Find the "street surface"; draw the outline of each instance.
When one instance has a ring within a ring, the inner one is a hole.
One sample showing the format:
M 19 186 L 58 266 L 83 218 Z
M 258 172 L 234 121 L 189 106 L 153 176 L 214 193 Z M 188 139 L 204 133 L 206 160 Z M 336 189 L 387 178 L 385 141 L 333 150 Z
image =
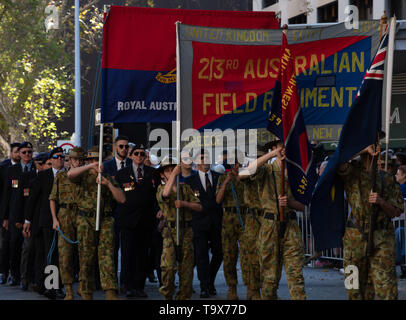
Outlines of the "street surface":
M 310 300 L 346 300 L 347 298 L 344 286 L 344 276 L 336 269 L 316 268 L 307 267 L 303 268 L 307 297 Z M 31 290 L 24 292 L 18 287 L 12 287 L 8 285 L 0 285 L 0 300 L 46 300 L 48 299 Z M 227 288 L 224 277 L 223 268 L 221 267 L 217 276 L 215 285 L 217 292 L 217 296 L 205 300 L 222 300 L 226 299 L 227 293 Z M 163 300 L 158 290 L 158 283 L 150 283 L 147 279 L 145 291 L 148 295 L 150 300 Z M 285 274 L 283 273 L 278 292 L 278 296 L 283 300 L 289 300 L 289 295 L 288 288 Z M 241 301 L 246 298 L 246 288 L 242 283 L 240 269 L 238 268 L 239 282 L 237 293 Z M 398 280 L 399 300 L 406 300 L 406 280 Z M 193 286 L 195 291 L 191 300 L 200 300 L 200 289 L 195 268 L 195 273 Z M 104 294 L 101 290 L 94 293 L 94 299 L 99 300 L 104 300 Z M 120 298 L 127 299 L 124 295 L 120 294 Z M 74 286 L 76 293 L 77 282 Z M 77 295 L 75 299 L 81 299 Z M 400 271 L 398 267 L 398 276 Z

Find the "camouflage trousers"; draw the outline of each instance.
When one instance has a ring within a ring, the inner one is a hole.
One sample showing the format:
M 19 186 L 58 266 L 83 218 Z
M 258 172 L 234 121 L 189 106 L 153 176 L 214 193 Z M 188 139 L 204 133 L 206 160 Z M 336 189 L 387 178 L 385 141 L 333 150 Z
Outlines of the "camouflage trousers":
M 176 272 L 178 272 L 179 280 L 179 289 L 175 298 L 177 300 L 187 300 L 191 298 L 193 291 L 193 275 L 194 259 L 193 236 L 192 227 L 181 230 L 185 232 L 181 243 L 182 259 L 181 263 L 178 264 L 176 260 L 174 241 L 176 242 L 176 228 L 169 228 L 165 227 L 162 232 L 163 240 L 163 249 L 161 259 L 161 269 L 162 285 L 159 290 L 160 292 L 166 300 L 172 300 L 175 292 L 175 278 Z M 171 238 L 170 232 L 173 234 Z
M 73 263 L 74 245 L 63 239 L 60 233 L 58 233 L 58 244 L 59 266 L 60 273 L 61 279 L 63 284 L 72 284 L 74 281 L 74 270 L 73 268 L 74 262 Z M 77 240 L 76 239 L 76 217 L 77 215 L 76 210 L 72 209 L 60 208 L 58 215 L 58 220 L 60 225 L 60 229 L 67 238 L 73 241 Z
M 358 289 L 351 289 L 347 290 L 347 295 L 350 300 L 371 300 L 375 298 L 381 300 L 396 300 L 398 296 L 397 280 L 395 262 L 395 237 L 393 228 L 391 225 L 389 229 L 376 230 L 374 233 L 374 251 L 371 257 L 366 258 L 366 253 L 367 241 L 363 239 L 361 233 L 355 228 L 351 228 L 347 227 L 343 239 L 344 268 L 351 265 L 358 267 Z
M 260 222 L 262 217 L 256 213 L 254 213 L 255 217 L 251 211 L 247 210 L 245 218 L 245 230 L 243 233 L 243 237 L 242 242 L 245 246 L 247 248 L 246 252 L 247 262 L 247 273 L 245 283 L 248 289 L 257 290 L 261 287 L 259 258 L 258 254 L 257 245 L 258 236 L 260 228 Z
M 224 276 L 225 276 L 227 287 L 236 286 L 238 282 L 237 277 L 237 269 L 236 269 L 239 251 L 240 249 L 240 262 L 243 281 L 246 285 L 248 282 L 248 264 L 247 248 L 244 242 L 243 231 L 235 208 L 224 208 L 222 223 L 222 239 L 223 261 Z M 242 220 L 244 220 L 245 209 L 241 209 Z
M 282 271 L 283 264 L 287 278 L 289 291 L 291 299 L 298 300 L 302 300 L 306 299 L 302 269 L 304 258 L 301 231 L 296 220 L 288 220 L 283 238 L 280 238 L 280 222 L 263 218 L 258 239 L 258 252 L 260 260 L 260 269 L 262 280 L 262 300 L 277 299 L 277 291 Z
M 79 279 L 82 291 L 85 294 L 92 294 L 94 287 L 96 256 L 96 251 L 98 254 L 98 261 L 100 273 L 100 279 L 103 290 L 117 290 L 117 279 L 115 271 L 114 256 L 114 221 L 112 217 L 106 217 L 101 219 L 100 226 L 98 247 L 96 248 L 95 238 L 96 234 L 95 229 L 95 218 L 88 218 L 78 215 L 76 220 L 78 244 L 79 258 L 80 269 L 79 274 Z

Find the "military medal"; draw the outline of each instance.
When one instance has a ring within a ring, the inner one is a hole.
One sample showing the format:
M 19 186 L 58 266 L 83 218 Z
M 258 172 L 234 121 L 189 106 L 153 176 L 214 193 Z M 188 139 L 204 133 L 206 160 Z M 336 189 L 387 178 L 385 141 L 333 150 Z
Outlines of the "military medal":
M 200 195 L 198 190 L 193 190 L 194 196 L 199 197 L 199 195 Z
M 133 181 L 129 183 L 124 183 L 123 186 L 124 186 L 124 190 L 125 192 L 134 190 L 134 183 Z
M 23 192 L 24 197 L 28 197 L 29 195 L 29 188 L 25 188 L 24 187 Z
M 18 188 L 18 180 L 12 180 L 12 188 Z

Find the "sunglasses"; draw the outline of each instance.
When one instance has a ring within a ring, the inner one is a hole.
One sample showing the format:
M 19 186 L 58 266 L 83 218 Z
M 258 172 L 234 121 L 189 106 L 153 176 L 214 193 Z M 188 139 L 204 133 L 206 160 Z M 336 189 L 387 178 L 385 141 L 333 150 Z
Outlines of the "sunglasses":
M 119 148 L 122 149 L 124 148 L 127 149 L 129 148 L 129 145 L 118 145 Z
M 26 154 L 32 154 L 32 150 L 28 150 L 20 152 L 25 155 Z
M 141 155 L 139 156 L 144 156 L 147 154 L 144 152 L 134 152 L 133 154 L 136 156 Z
M 62 154 L 60 155 L 53 155 L 52 158 L 55 159 L 59 159 L 57 158 L 63 159 L 66 157 Z
M 45 162 L 45 165 L 50 166 L 52 166 L 52 163 L 51 162 L 47 162 L 46 164 Z

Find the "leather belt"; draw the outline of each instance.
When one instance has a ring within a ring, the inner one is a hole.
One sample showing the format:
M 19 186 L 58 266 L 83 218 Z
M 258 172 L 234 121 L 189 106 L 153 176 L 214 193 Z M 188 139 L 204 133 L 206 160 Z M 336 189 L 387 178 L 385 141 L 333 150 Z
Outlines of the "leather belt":
M 191 221 L 184 221 L 186 222 L 180 221 L 179 224 L 181 228 L 186 228 L 191 227 Z M 176 221 L 168 221 L 169 226 L 172 228 L 176 228 Z
M 375 230 L 382 230 L 387 229 L 387 222 L 386 224 L 384 220 L 380 220 L 382 221 L 376 223 L 375 226 Z M 361 233 L 361 231 L 358 225 L 351 219 L 349 219 L 346 224 L 346 227 L 350 228 L 354 228 L 359 230 Z
M 236 207 L 225 207 L 224 209 L 228 211 L 233 213 L 237 212 L 237 211 Z M 240 214 L 245 214 L 248 208 L 246 207 L 240 207 Z
M 78 213 L 80 216 L 91 218 L 92 218 L 96 216 L 96 212 L 95 211 L 91 211 L 87 212 L 82 210 L 79 210 Z M 102 217 L 106 217 L 111 216 L 112 213 L 110 212 L 108 212 L 103 215 L 102 211 L 100 215 Z
M 76 207 L 76 204 L 72 203 L 66 204 L 67 203 L 63 203 L 59 204 L 60 209 L 61 208 L 68 209 L 72 209 Z
M 276 220 L 277 215 L 269 212 L 266 212 L 264 216 L 265 219 L 274 220 Z M 285 213 L 285 218 L 286 217 L 291 220 L 297 219 L 296 218 L 296 212 L 290 212 L 286 214 Z M 279 219 L 277 219 L 277 220 L 281 220 Z
M 247 212 L 251 213 L 252 214 L 259 215 L 257 216 L 262 216 L 263 214 L 263 209 L 251 208 L 247 208 Z

